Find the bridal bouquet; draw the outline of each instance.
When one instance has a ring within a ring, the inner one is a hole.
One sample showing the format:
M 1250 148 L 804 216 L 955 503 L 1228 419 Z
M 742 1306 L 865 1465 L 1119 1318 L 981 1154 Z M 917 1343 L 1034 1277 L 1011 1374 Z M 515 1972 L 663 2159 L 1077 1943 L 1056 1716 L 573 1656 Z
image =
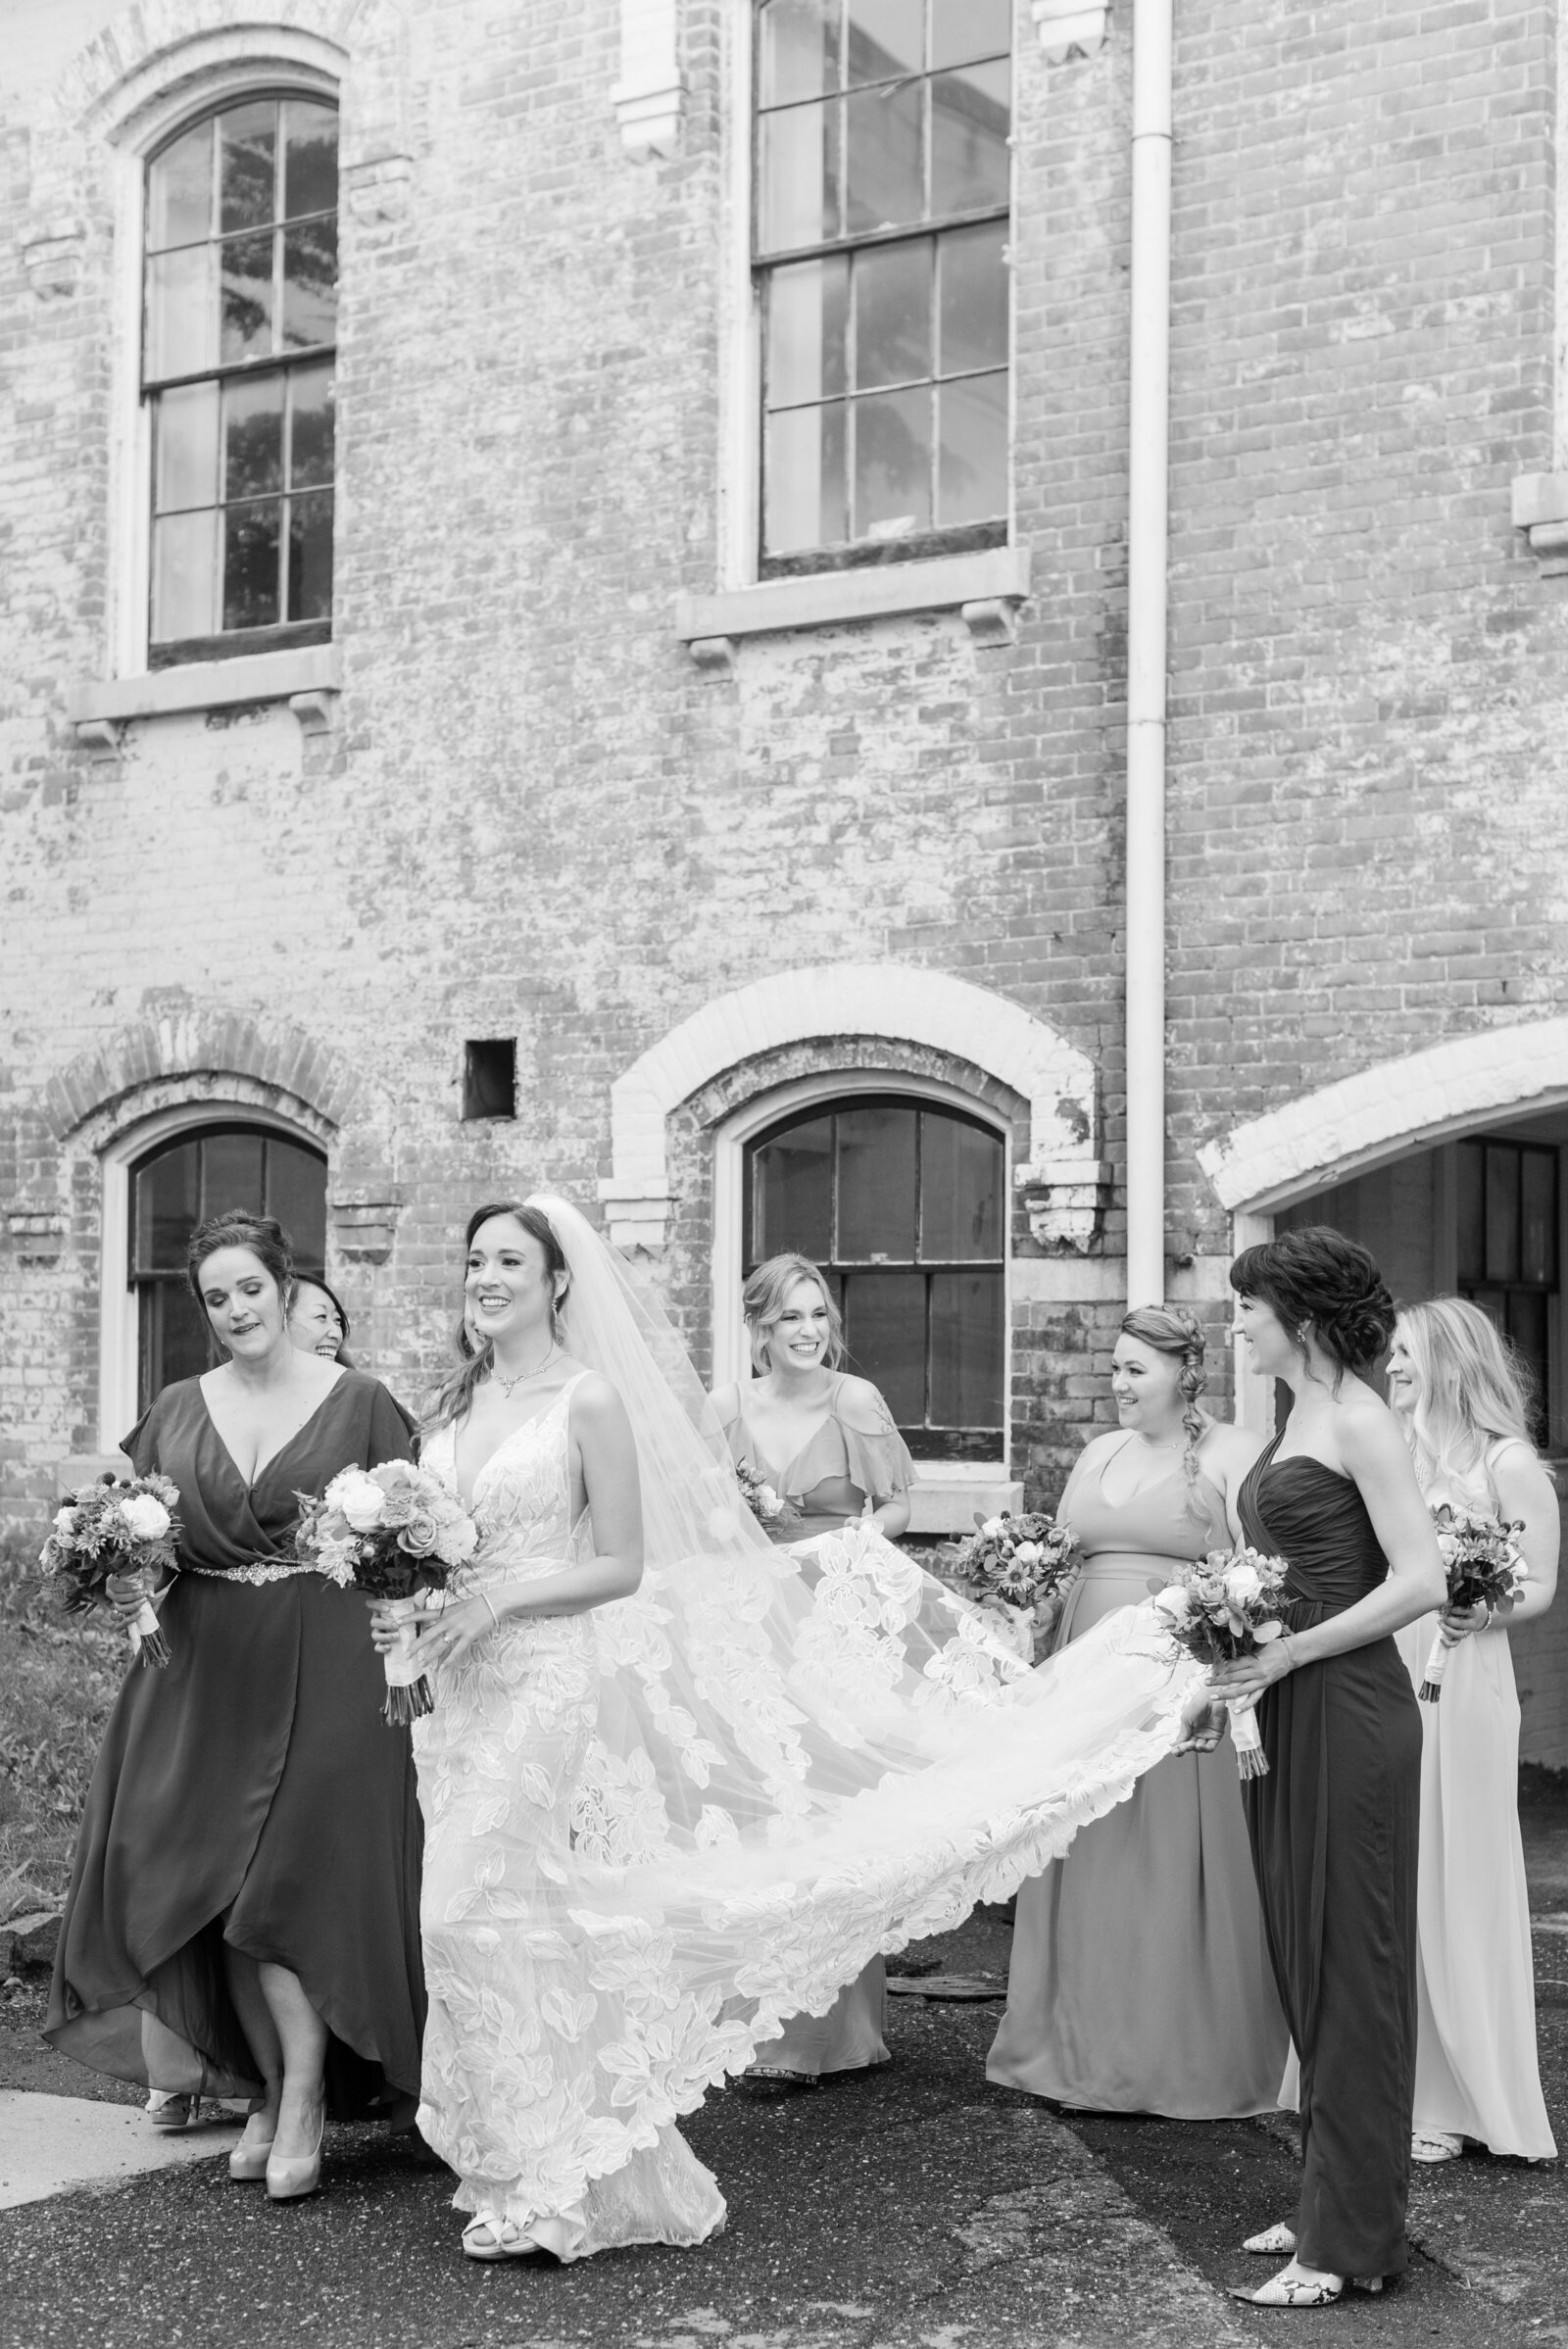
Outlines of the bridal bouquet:
M 409 1461 L 396 1460 L 368 1471 L 352 1466 L 332 1479 L 319 1498 L 298 1494 L 303 1509 L 294 1546 L 298 1556 L 343 1587 L 357 1589 L 397 1625 L 398 1644 L 382 1656 L 388 1689 L 382 1715 L 391 1726 L 404 1726 L 433 1710 L 428 1680 L 413 1661 L 418 1591 L 446 1588 L 451 1572 L 473 1556 L 478 1538 L 474 1520 L 437 1478 Z
M 1004 1511 L 990 1519 L 975 1515 L 976 1533 L 957 1549 L 946 1576 L 972 1602 L 1008 1618 L 1024 1661 L 1038 1662 L 1060 1616 L 1064 1586 L 1074 1577 L 1081 1559 L 1073 1533 L 1044 1513 L 1013 1514 Z
M 753 1515 L 770 1534 L 789 1535 L 802 1523 L 801 1515 L 778 1490 L 746 1463 L 735 1463 L 735 1474 L 741 1496 Z
M 170 1648 L 151 1600 L 160 1569 L 177 1570 L 179 1490 L 169 1478 L 157 1474 L 126 1480 L 108 1472 L 100 1481 L 65 1497 L 40 1556 L 40 1566 L 71 1613 L 108 1601 L 107 1583 L 111 1577 L 140 1587 L 142 1601 L 128 1628 L 131 1649 L 144 1662 L 161 1668 L 169 1662 Z
M 1183 1564 L 1168 1584 L 1151 1584 L 1154 1607 L 1177 1645 L 1208 1666 L 1235 1660 L 1281 1637 L 1284 1629 L 1277 1613 L 1287 1570 L 1286 1561 L 1246 1546 L 1234 1552 L 1213 1549 L 1202 1560 Z M 1251 1700 L 1227 1704 L 1242 1780 L 1269 1774 Z
M 1515 1538 L 1523 1531 L 1522 1521 L 1507 1523 L 1494 1517 L 1469 1513 L 1443 1502 L 1433 1512 L 1439 1546 L 1447 1576 L 1447 1608 L 1468 1609 L 1485 1603 L 1495 1609 L 1509 1609 L 1524 1590 L 1528 1571 Z M 1439 1627 L 1418 1692 L 1421 1701 L 1437 1704 L 1449 1656 L 1456 1642 Z

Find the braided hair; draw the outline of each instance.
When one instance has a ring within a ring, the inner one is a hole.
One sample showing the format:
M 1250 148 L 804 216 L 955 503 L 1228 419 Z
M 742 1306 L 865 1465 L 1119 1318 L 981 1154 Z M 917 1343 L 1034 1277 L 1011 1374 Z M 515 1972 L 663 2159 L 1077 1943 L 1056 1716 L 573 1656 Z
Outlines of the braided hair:
M 1205 1339 L 1199 1320 L 1178 1306 L 1166 1304 L 1134 1308 L 1121 1321 L 1118 1333 L 1136 1340 L 1163 1355 L 1181 1362 L 1177 1389 L 1183 1401 L 1182 1422 L 1187 1438 L 1182 1456 L 1182 1467 L 1188 1490 L 1186 1506 L 1189 1514 L 1200 1519 L 1208 1518 L 1199 1493 L 1200 1470 L 1197 1456 L 1210 1422 L 1198 1401 L 1206 1387 Z

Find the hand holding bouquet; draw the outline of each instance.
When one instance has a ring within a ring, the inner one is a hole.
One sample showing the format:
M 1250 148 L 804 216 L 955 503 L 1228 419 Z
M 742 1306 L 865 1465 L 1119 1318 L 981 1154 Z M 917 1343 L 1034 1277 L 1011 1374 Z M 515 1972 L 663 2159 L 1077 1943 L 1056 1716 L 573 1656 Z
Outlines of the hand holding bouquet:
M 775 1487 L 746 1463 L 735 1463 L 735 1474 L 742 1499 L 753 1515 L 770 1535 L 787 1536 L 797 1530 L 802 1522 L 800 1513 Z
M 329 1579 L 362 1591 L 382 1616 L 398 1628 L 397 1643 L 382 1655 L 388 1691 L 382 1715 L 391 1726 L 403 1726 L 433 1710 L 429 1682 L 411 1656 L 417 1634 L 418 1591 L 445 1588 L 452 1570 L 471 1559 L 479 1540 L 473 1519 L 438 1479 L 412 1463 L 398 1459 L 369 1470 L 347 1468 L 330 1481 L 320 1498 L 301 1494 L 302 1515 L 295 1541 L 296 1552 Z
M 40 1556 L 40 1566 L 71 1612 L 84 1611 L 95 1604 L 123 1602 L 139 1593 L 140 1602 L 126 1624 L 132 1651 L 145 1664 L 164 1667 L 171 1652 L 152 1601 L 161 1570 L 177 1571 L 179 1491 L 169 1478 L 156 1474 L 125 1480 L 109 1471 L 100 1481 L 65 1497 Z
M 1233 1553 L 1215 1548 L 1200 1561 L 1183 1564 L 1168 1584 L 1151 1584 L 1154 1607 L 1178 1647 L 1209 1666 L 1236 1660 L 1280 1638 L 1284 1628 L 1277 1614 L 1287 1569 L 1285 1561 L 1245 1546 Z M 1228 1703 L 1232 1736 L 1237 1750 L 1239 1773 L 1244 1780 L 1269 1774 L 1251 1700 Z
M 956 1552 L 948 1576 L 956 1588 L 976 1604 L 1006 1616 L 1024 1660 L 1038 1663 L 1060 1617 L 1064 1588 L 1076 1573 L 1080 1562 L 1077 1542 L 1071 1532 L 1044 1513 L 1013 1514 L 1004 1511 L 990 1519 L 975 1515 L 976 1532 Z
M 1447 1596 L 1444 1613 L 1487 1607 L 1491 1611 L 1510 1609 L 1524 1590 L 1528 1571 L 1516 1538 L 1524 1531 L 1522 1522 L 1505 1523 L 1494 1517 L 1469 1513 L 1443 1502 L 1433 1512 L 1439 1546 L 1446 1573 Z M 1438 1703 L 1449 1655 L 1464 1634 L 1441 1623 L 1418 1692 L 1421 1701 Z

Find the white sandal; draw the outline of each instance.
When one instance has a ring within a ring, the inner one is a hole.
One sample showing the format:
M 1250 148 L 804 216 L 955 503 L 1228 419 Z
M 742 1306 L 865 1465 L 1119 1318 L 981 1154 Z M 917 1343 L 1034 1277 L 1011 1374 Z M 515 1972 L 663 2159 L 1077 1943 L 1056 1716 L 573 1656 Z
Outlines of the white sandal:
M 494 2262 L 539 2255 L 543 2249 L 522 2227 L 513 2222 L 481 2215 L 469 2221 L 463 2230 L 462 2245 L 465 2255 L 476 2261 Z
M 1314 2308 L 1329 2306 L 1339 2301 L 1345 2289 L 1345 2277 L 1330 2274 L 1310 2277 L 1292 2273 L 1293 2261 L 1254 2292 L 1233 2287 L 1232 2296 L 1244 2303 L 1260 2307 Z
M 1460 2158 L 1463 2148 L 1463 2138 L 1457 2134 L 1443 2131 L 1419 2129 L 1413 2132 L 1411 2142 L 1411 2159 L 1415 2162 L 1430 2165 L 1436 2165 Z

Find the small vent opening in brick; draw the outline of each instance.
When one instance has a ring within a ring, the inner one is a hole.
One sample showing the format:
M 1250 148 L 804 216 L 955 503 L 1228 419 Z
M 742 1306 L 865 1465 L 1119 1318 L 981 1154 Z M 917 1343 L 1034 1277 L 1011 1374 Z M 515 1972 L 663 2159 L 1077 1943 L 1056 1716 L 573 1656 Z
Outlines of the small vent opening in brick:
M 516 1047 L 514 1039 L 468 1041 L 465 1045 L 463 1118 L 466 1121 L 490 1119 L 514 1119 L 516 1114 Z

